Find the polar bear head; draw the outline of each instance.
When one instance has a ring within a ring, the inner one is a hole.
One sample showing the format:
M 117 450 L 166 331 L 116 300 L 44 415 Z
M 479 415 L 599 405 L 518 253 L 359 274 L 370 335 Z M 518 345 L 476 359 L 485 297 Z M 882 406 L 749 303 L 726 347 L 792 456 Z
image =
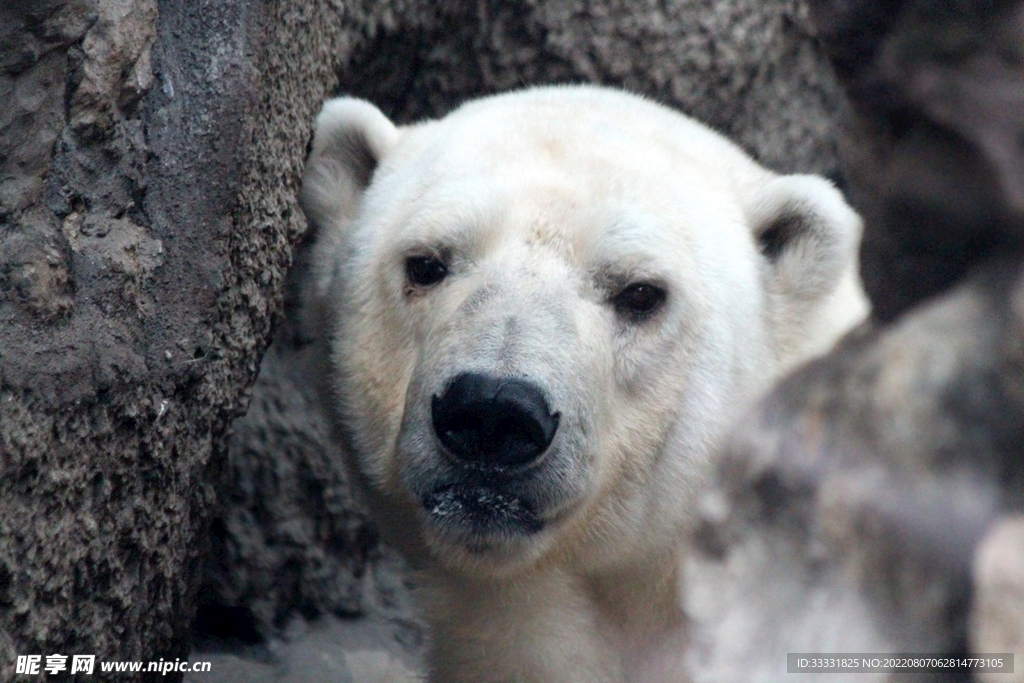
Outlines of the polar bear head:
M 345 97 L 328 102 L 319 117 L 302 189 L 302 205 L 316 228 L 312 290 L 326 333 L 330 404 L 353 467 L 384 530 L 416 564 L 427 563 L 460 571 L 504 573 L 544 561 L 598 567 L 665 546 L 689 524 L 714 443 L 731 418 L 786 367 L 826 348 L 867 311 L 855 274 L 860 221 L 829 182 L 812 176 L 778 176 L 757 165 L 727 139 L 671 110 L 619 91 L 579 86 L 538 88 L 474 101 L 439 120 L 398 128 L 369 103 Z

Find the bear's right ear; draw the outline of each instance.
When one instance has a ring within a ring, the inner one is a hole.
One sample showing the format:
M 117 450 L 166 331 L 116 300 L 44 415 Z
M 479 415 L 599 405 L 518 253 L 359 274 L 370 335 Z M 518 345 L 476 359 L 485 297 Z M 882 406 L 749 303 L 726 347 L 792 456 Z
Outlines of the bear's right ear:
M 375 170 L 381 160 L 400 138 L 400 131 L 379 109 L 365 100 L 343 97 L 327 101 L 317 118 L 312 148 L 306 162 L 299 200 L 302 209 L 317 231 L 332 231 L 342 227 L 354 218 L 362 194 L 369 184 Z

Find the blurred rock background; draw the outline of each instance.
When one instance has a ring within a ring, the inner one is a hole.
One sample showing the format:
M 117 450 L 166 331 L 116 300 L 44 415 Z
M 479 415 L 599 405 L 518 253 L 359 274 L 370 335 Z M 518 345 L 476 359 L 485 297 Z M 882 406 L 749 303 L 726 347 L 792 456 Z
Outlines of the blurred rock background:
M 695 625 L 690 657 L 695 681 L 776 681 L 787 673 L 780 652 L 929 653 L 951 656 L 1015 653 L 1014 673 L 972 673 L 963 669 L 927 674 L 892 672 L 859 675 L 857 680 L 1024 681 L 1024 531 L 1024 260 L 1024 2 L 899 2 L 812 0 L 812 13 L 822 42 L 850 96 L 852 117 L 839 143 L 854 202 L 866 219 L 861 268 L 879 325 L 848 337 L 835 352 L 786 378 L 737 428 L 704 505 L 703 522 L 688 573 L 687 607 Z M 835 680 L 847 674 L 801 674 L 801 681 Z

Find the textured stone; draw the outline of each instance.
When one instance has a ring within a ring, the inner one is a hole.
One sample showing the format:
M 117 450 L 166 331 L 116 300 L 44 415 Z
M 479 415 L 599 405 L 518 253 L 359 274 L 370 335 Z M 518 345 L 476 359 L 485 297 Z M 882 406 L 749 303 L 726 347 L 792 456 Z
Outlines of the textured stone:
M 322 419 L 311 380 L 317 369 L 308 341 L 295 338 L 293 325 L 284 325 L 263 360 L 247 416 L 237 421 L 230 443 L 228 469 L 222 511 L 213 530 L 214 547 L 201 599 L 200 628 L 216 633 L 221 629 L 215 621 L 226 607 L 247 609 L 260 636 L 274 635 L 295 613 L 313 616 L 326 612 L 350 616 L 363 613 L 363 580 L 367 561 L 377 546 L 376 535 L 354 495 Z
M 195 662 L 211 662 L 211 672 L 185 674 L 185 683 L 257 683 L 319 683 L 326 680 L 335 683 L 416 683 L 423 680 L 419 673 L 421 666 L 416 656 L 393 641 L 388 627 L 374 619 L 345 620 L 329 616 L 310 623 L 298 616 L 290 622 L 281 637 L 271 638 L 264 646 L 251 646 L 230 651 L 196 652 L 191 659 Z
M 152 83 L 151 50 L 155 36 L 157 9 L 155 0 L 107 0 L 96 6 L 97 18 L 83 37 L 79 53 L 71 55 L 76 63 L 73 78 L 78 81 L 70 101 L 70 124 L 75 133 L 82 137 L 110 135 L 116 120 L 116 112 L 126 110 L 148 91 Z
M 674 106 L 724 132 L 772 168 L 833 174 L 838 171 L 833 124 L 844 105 L 839 89 L 812 36 L 803 3 L 798 0 L 751 1 L 670 0 L 666 2 L 620 0 L 544 2 L 537 0 L 482 0 L 475 2 L 409 0 L 384 4 L 362 17 L 364 41 L 353 40 L 354 49 L 343 56 L 340 90 L 368 98 L 401 123 L 444 114 L 468 98 L 538 83 L 595 82 L 619 86 Z
M 224 468 L 228 424 L 243 411 L 281 299 L 292 247 L 306 227 L 294 199 L 313 117 L 334 77 L 341 8 L 327 1 L 273 3 L 48 0 L 14 1 L 0 8 L 0 255 L 0 679 L 8 680 L 15 654 L 95 654 L 100 661 L 185 658 L 199 580 L 199 553 L 205 548 L 217 473 Z M 119 680 L 142 680 L 126 673 Z

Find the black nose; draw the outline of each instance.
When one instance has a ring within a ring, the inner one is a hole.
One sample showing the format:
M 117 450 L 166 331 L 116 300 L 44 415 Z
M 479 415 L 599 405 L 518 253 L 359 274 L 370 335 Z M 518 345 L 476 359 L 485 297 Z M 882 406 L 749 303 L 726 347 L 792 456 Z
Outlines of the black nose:
M 456 376 L 441 397 L 434 395 L 431 403 L 433 427 L 439 439 L 452 454 L 461 459 L 482 464 L 509 466 L 526 464 L 538 458 L 548 448 L 557 430 L 560 414 L 552 414 L 542 393 L 536 386 L 523 380 L 492 377 L 471 373 Z

